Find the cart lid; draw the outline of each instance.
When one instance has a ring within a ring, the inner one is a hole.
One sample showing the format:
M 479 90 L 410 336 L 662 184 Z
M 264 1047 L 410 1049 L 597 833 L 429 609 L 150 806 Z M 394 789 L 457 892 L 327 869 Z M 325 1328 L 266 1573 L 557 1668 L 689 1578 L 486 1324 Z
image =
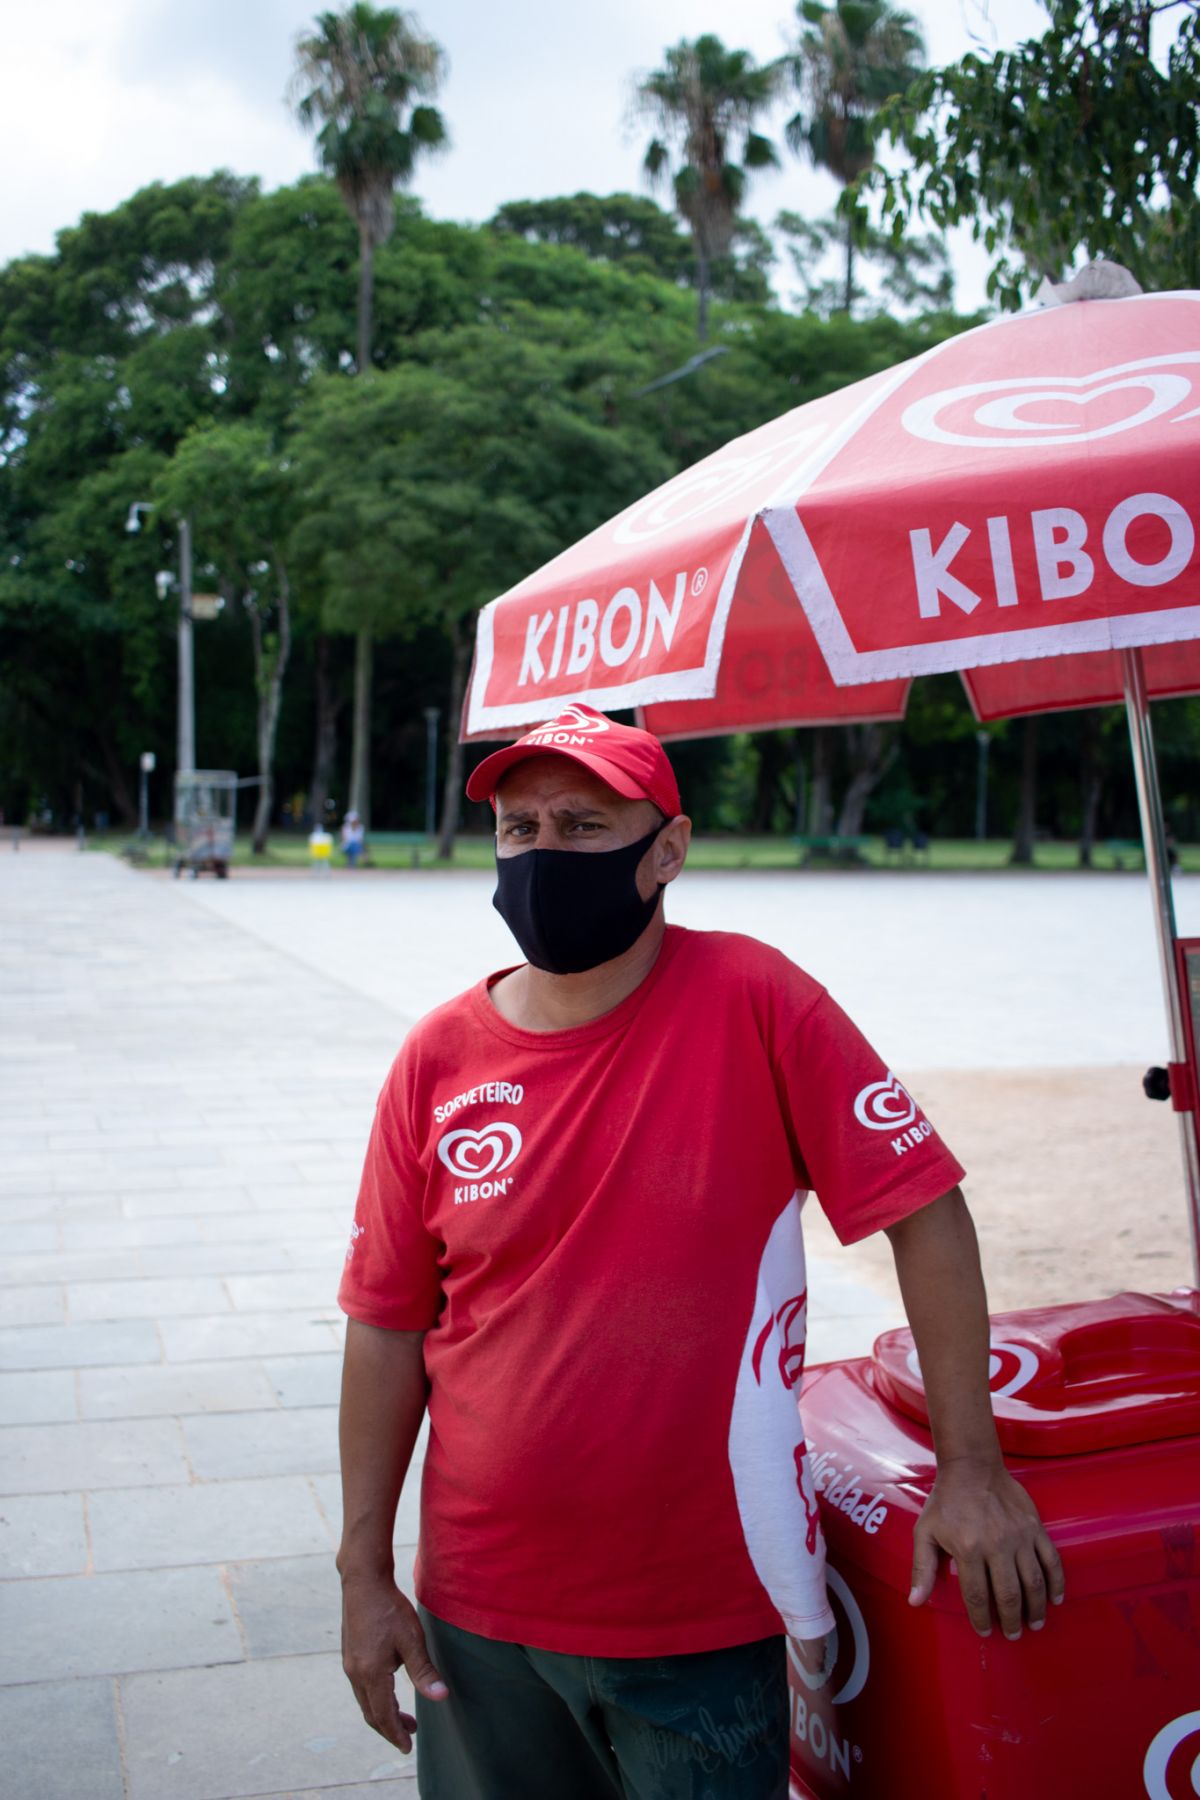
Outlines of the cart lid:
M 1015 1455 L 1057 1457 L 1200 1433 L 1200 1291 L 1182 1288 L 1161 1297 L 1128 1292 L 1103 1300 L 993 1315 L 991 1323 L 991 1384 L 994 1415 L 1002 1450 Z M 907 1329 L 883 1333 L 874 1346 L 872 1381 L 880 1397 L 909 1418 L 928 1426 L 928 1406 L 912 1335 Z

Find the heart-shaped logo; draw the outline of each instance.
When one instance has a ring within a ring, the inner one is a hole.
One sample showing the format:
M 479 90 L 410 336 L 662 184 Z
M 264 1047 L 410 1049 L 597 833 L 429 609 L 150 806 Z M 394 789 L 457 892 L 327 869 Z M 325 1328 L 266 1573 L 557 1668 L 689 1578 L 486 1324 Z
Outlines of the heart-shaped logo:
M 854 1113 L 858 1121 L 868 1129 L 896 1131 L 913 1122 L 917 1113 L 916 1105 L 894 1075 L 889 1073 L 887 1080 L 870 1084 L 859 1093 L 854 1102 Z
M 902 425 L 911 435 L 929 442 L 959 446 L 1015 449 L 1091 442 L 1139 427 L 1174 412 L 1173 424 L 1196 417 L 1200 409 L 1178 412 L 1194 396 L 1194 366 L 1200 363 L 1200 352 L 1187 351 L 1132 361 L 1080 377 L 1022 375 L 944 390 L 913 402 L 903 413 Z
M 826 436 L 829 428 L 825 423 L 809 423 L 781 435 L 773 426 L 763 427 L 690 468 L 651 493 L 619 517 L 612 529 L 613 540 L 622 545 L 635 544 L 729 504 L 735 497 L 768 477 L 778 477 L 779 486 L 790 488 L 798 472 Z
M 605 718 L 575 703 L 569 703 L 549 726 L 542 728 L 549 730 L 568 730 L 575 733 L 596 734 L 608 731 L 610 722 Z
M 507 1122 L 496 1122 L 475 1130 L 468 1127 L 461 1127 L 443 1135 L 437 1146 L 437 1155 L 444 1165 L 457 1177 L 478 1180 L 500 1172 L 512 1164 L 522 1148 L 522 1137 L 517 1125 Z

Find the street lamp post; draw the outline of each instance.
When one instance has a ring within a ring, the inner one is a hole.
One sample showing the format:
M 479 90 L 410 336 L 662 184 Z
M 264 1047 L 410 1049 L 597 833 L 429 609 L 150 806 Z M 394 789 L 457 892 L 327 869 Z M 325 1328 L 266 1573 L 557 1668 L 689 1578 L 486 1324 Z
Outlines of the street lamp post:
M 177 583 L 179 602 L 177 630 L 177 772 L 188 773 L 195 771 L 195 737 L 192 590 L 192 554 L 190 521 L 182 516 L 179 520 L 179 573 Z M 141 513 L 152 510 L 152 503 L 134 502 L 129 509 L 125 528 L 129 533 L 141 531 Z
M 140 759 L 139 826 L 138 839 L 145 840 L 149 835 L 148 792 L 148 776 L 156 768 L 156 757 L 154 752 L 142 752 Z
M 438 726 L 440 719 L 440 708 L 431 706 L 424 709 L 427 730 L 425 832 L 427 837 L 432 838 L 436 831 L 436 791 Z

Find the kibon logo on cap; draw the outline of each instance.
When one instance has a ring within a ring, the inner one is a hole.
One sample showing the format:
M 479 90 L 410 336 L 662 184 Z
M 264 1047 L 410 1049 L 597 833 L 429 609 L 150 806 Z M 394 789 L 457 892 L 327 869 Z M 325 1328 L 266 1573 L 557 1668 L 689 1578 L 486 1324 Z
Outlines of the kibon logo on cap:
M 682 808 L 676 778 L 660 741 L 647 731 L 615 722 L 582 702 L 566 704 L 555 718 L 534 728 L 515 743 L 491 754 L 474 770 L 465 786 L 469 799 L 493 800 L 501 777 L 517 763 L 543 754 L 561 755 L 588 770 L 624 799 L 649 799 L 668 819 L 680 815 Z

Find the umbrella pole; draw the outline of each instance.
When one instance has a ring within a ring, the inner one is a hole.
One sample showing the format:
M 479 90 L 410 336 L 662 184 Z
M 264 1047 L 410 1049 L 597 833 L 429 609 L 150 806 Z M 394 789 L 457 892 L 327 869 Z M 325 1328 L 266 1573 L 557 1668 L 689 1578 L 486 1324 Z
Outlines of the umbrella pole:
M 1172 1063 L 1185 1065 L 1189 1060 L 1188 1022 L 1185 1018 L 1176 974 L 1175 951 L 1176 928 L 1170 868 L 1141 649 L 1131 648 L 1120 652 L 1147 872 L 1151 887 L 1159 954 L 1168 1018 Z M 1194 1114 L 1180 1111 L 1179 1118 L 1192 1245 L 1194 1281 L 1200 1287 L 1200 1159 Z

